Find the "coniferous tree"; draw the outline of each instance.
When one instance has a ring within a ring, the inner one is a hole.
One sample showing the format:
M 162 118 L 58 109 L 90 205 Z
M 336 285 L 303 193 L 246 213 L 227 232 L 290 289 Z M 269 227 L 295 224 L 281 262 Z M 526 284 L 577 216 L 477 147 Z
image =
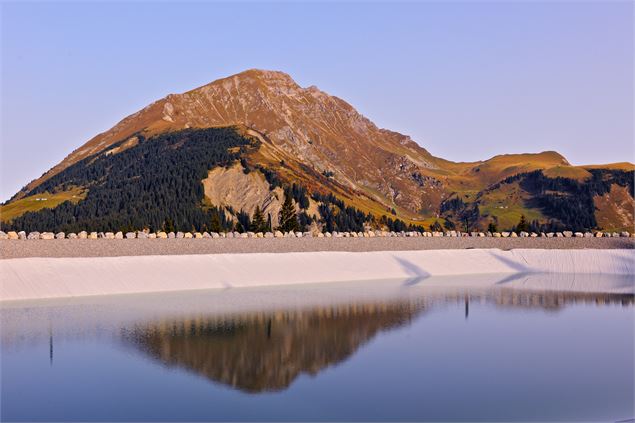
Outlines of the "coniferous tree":
M 264 216 L 259 206 L 256 206 L 251 222 L 250 230 L 254 232 L 267 232 L 267 225 L 264 219 Z
M 310 205 L 308 197 L 306 188 L 304 186 L 293 183 L 291 187 L 285 190 L 285 194 L 287 195 L 291 194 L 293 198 L 298 205 L 300 209 L 307 209 Z
M 215 213 L 212 213 L 210 225 L 210 230 L 213 232 L 221 232 L 222 230 L 221 222 L 219 212 Z
M 279 225 L 278 229 L 283 232 L 296 231 L 300 228 L 299 227 L 296 211 L 293 202 L 292 196 L 286 193 L 284 202 L 281 210 L 279 216 Z
M 165 220 L 164 227 L 165 232 L 175 232 L 174 223 L 172 219 L 170 218 L 168 218 Z
M 241 232 L 241 233 L 250 230 L 251 226 L 251 220 L 249 214 L 242 210 L 242 209 L 237 213 L 236 218 L 237 218 L 236 231 Z
M 471 225 L 470 218 L 467 214 L 463 218 L 463 224 L 464 222 L 463 228 L 464 226 L 464 232 L 470 232 Z
M 312 218 L 304 211 L 303 211 L 299 213 L 298 218 L 299 226 L 299 230 L 303 232 L 307 231 L 308 227 L 310 226 L 312 222 Z
M 527 224 L 526 219 L 524 215 L 521 215 L 520 220 L 516 228 L 516 232 L 518 233 L 523 232 L 527 232 L 529 229 L 528 222 Z

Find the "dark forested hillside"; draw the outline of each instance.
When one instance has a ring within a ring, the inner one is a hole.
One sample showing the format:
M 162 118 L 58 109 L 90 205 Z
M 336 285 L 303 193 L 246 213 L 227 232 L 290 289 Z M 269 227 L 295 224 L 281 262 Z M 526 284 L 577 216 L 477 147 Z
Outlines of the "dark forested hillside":
M 478 206 L 480 197 L 487 193 L 499 190 L 510 184 L 517 183 L 521 189 L 529 195 L 524 202 L 525 207 L 539 210 L 548 220 L 543 222 L 532 222 L 532 229 L 551 231 L 567 229 L 572 230 L 590 230 L 598 227 L 594 201 L 594 197 L 601 196 L 610 192 L 613 185 L 625 187 L 632 199 L 634 195 L 635 181 L 635 172 L 615 169 L 589 169 L 590 177 L 584 180 L 580 180 L 563 177 L 547 177 L 542 170 L 513 175 L 491 186 L 486 190 L 479 193 L 474 203 L 465 203 L 459 198 L 452 198 L 441 204 L 441 212 L 448 219 L 457 218 L 457 222 L 468 214 L 471 222 L 476 222 L 479 217 Z
M 201 182 L 212 167 L 226 165 L 239 158 L 242 150 L 248 147 L 251 141 L 241 136 L 232 128 L 212 128 L 208 129 L 190 129 L 162 134 L 148 139 L 140 135 L 138 144 L 116 154 L 103 153 L 85 158 L 44 182 L 26 195 L 31 195 L 46 192 L 52 193 L 79 186 L 88 189 L 87 197 L 78 203 L 66 202 L 55 208 L 26 213 L 3 226 L 7 229 L 62 231 L 94 230 L 98 231 L 149 228 L 157 229 L 167 227 L 181 230 L 204 229 L 213 222 L 216 226 L 231 227 L 216 207 L 202 207 L 204 192 Z
M 546 177 L 541 170 L 524 175 L 520 184 L 523 189 L 531 193 L 534 197 L 527 203 L 531 207 L 537 207 L 546 215 L 561 222 L 563 227 L 579 230 L 595 228 L 597 224 L 595 215 L 594 196 L 603 195 L 609 192 L 613 183 L 627 188 L 633 198 L 634 180 L 634 172 L 630 171 L 599 169 L 590 170 L 592 177 L 584 181 L 579 181 L 562 177 L 554 178 Z

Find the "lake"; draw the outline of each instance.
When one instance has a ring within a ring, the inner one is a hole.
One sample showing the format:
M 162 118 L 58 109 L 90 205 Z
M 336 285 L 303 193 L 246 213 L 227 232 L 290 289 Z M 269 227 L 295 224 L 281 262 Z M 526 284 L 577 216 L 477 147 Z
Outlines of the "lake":
M 632 277 L 588 275 L 483 275 L 476 277 L 457 277 L 217 290 L 4 303 L 0 307 L 1 341 L 1 421 L 172 421 L 389 420 L 606 420 L 615 421 L 634 418 L 634 283 Z

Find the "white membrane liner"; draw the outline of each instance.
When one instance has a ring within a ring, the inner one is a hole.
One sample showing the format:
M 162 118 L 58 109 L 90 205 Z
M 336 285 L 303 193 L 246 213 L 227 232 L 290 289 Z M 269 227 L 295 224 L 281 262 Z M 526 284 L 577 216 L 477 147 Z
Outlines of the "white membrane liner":
M 0 260 L 0 301 L 6 301 L 139 293 L 284 285 L 295 285 L 345 281 L 363 281 L 401 279 L 418 282 L 433 276 L 455 276 L 497 274 L 507 276 L 534 274 L 598 274 L 635 276 L 635 250 L 556 250 L 520 249 L 505 251 L 494 249 L 467 249 L 462 250 L 389 251 L 379 252 L 315 252 L 150 256 L 79 258 L 27 258 Z

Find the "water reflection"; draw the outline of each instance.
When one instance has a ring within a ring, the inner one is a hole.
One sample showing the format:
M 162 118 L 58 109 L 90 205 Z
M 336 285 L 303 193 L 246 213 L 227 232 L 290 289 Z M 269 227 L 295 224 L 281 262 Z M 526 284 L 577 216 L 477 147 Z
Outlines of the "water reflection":
M 409 325 L 412 321 L 438 309 L 454 306 L 469 320 L 475 312 L 472 303 L 485 303 L 496 308 L 535 310 L 557 312 L 570 304 L 591 304 L 597 306 L 632 306 L 635 301 L 632 278 L 570 275 L 548 276 L 521 276 L 512 280 L 486 276 L 464 280 L 430 278 L 423 283 L 407 284 L 397 281 L 382 283 L 360 283 L 163 294 L 51 301 L 0 308 L 1 342 L 4 350 L 32 347 L 47 349 L 50 366 L 54 366 L 54 346 L 61 342 L 77 340 L 108 339 L 165 366 L 184 369 L 221 384 L 251 393 L 285 390 L 302 374 L 315 375 L 326 368 L 343 362 L 380 333 Z
M 392 302 L 353 303 L 305 309 L 209 316 L 201 315 L 189 318 L 169 319 L 135 324 L 120 330 L 123 342 L 166 366 L 182 368 L 219 383 L 252 393 L 285 390 L 301 374 L 315 375 L 323 369 L 344 361 L 379 333 L 407 325 L 428 310 L 452 304 L 464 305 L 465 319 L 469 318 L 470 302 L 486 302 L 499 307 L 556 311 L 570 303 L 630 306 L 634 304 L 634 295 L 629 293 L 587 293 L 522 290 L 507 288 L 493 290 L 437 292 Z
M 380 332 L 401 326 L 407 323 L 422 310 L 422 304 L 412 303 L 362 304 L 298 311 L 285 311 L 234 316 L 229 319 L 219 318 L 168 321 L 135 326 L 123 332 L 123 339 L 167 366 L 178 366 L 195 372 L 212 380 L 249 392 L 259 392 L 285 389 L 302 373 L 313 375 L 327 367 L 347 359 L 360 347 Z
M 252 421 L 442 420 L 521 421 L 616 421 L 633 415 L 633 320 L 635 284 L 632 277 L 561 275 L 522 275 L 511 280 L 503 275 L 479 275 L 466 278 L 427 278 L 423 282 L 379 281 L 84 298 L 0 305 L 0 347 L 1 421 L 50 421 Z

